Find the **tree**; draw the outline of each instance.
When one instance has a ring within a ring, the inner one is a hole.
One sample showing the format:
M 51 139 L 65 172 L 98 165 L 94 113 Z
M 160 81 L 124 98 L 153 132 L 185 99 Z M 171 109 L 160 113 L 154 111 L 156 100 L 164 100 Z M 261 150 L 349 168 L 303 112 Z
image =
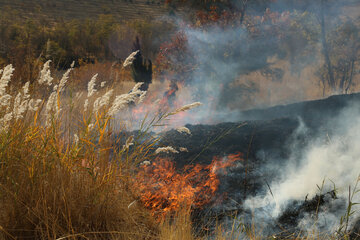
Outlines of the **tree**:
M 356 64 L 359 60 L 359 47 L 360 49 L 359 40 L 359 28 L 354 24 L 354 20 L 347 18 L 344 22 L 343 18 L 340 18 L 338 9 L 341 9 L 344 3 L 339 3 L 338 1 L 328 0 L 321 0 L 317 13 L 321 32 L 321 37 L 322 51 L 324 59 L 324 65 L 320 71 L 320 77 L 325 87 L 325 82 L 330 87 L 331 93 L 347 93 L 353 83 L 354 76 L 357 72 L 355 68 Z
M 325 62 L 327 70 L 328 78 L 328 83 L 333 92 L 336 92 L 336 85 L 333 70 L 332 64 L 330 58 L 329 47 L 326 39 L 326 35 L 325 16 L 325 1 L 327 0 L 321 0 L 320 11 L 320 20 L 321 36 L 321 40 Z
M 329 86 L 334 93 L 348 93 L 354 84 L 353 80 L 359 72 L 360 40 L 360 28 L 349 19 L 340 23 L 339 23 L 337 27 L 331 30 L 327 42 L 328 46 L 331 51 L 329 54 L 329 59 L 320 71 L 323 81 L 327 81 Z
M 358 73 L 357 69 L 359 58 L 359 24 L 356 24 L 354 19 L 344 17 L 341 12 L 347 1 L 324 0 L 318 1 L 308 1 L 304 0 L 300 6 L 299 2 L 296 6 L 299 11 L 294 11 L 291 15 L 291 24 L 280 31 L 285 34 L 283 38 L 283 44 L 291 56 L 296 65 L 299 66 L 299 57 L 305 55 L 305 62 L 312 65 L 317 58 L 316 52 L 320 50 L 322 62 L 322 66 L 318 69 L 318 75 L 323 86 L 323 96 L 328 88 L 332 94 L 337 93 L 348 93 L 353 84 L 354 76 Z

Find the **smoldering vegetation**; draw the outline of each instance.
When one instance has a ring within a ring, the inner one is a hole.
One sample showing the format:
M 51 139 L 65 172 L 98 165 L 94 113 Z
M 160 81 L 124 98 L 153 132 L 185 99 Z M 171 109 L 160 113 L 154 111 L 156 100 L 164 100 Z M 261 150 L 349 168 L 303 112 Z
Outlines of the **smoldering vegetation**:
M 225 216 L 230 212 L 235 212 L 250 225 L 252 221 L 265 223 L 261 228 L 265 235 L 280 233 L 279 237 L 304 232 L 325 232 L 329 234 L 345 229 L 357 231 L 355 226 L 358 219 L 356 212 L 350 214 L 349 210 L 359 200 L 355 194 L 359 175 L 357 146 L 358 94 L 327 96 L 335 94 L 357 92 L 358 77 L 355 68 L 359 54 L 356 40 L 359 16 L 348 10 L 357 2 L 315 1 L 299 4 L 289 1 L 277 1 L 272 4 L 262 6 L 266 13 L 260 18 L 255 18 L 261 9 L 249 4 L 248 17 L 238 19 L 242 24 L 227 25 L 203 23 L 204 28 L 186 27 L 181 29 L 186 38 L 188 58 L 172 59 L 175 63 L 196 66 L 185 78 L 173 75 L 173 81 L 183 85 L 205 104 L 194 121 L 198 125 L 187 125 L 191 132 L 190 136 L 180 134 L 174 130 L 167 133 L 164 139 L 164 145 L 186 147 L 190 151 L 173 156 L 179 167 L 196 162 L 209 162 L 214 155 L 241 152 L 244 159 L 224 177 L 219 191 L 225 193 L 224 202 L 206 213 L 211 220 L 213 216 Z M 253 107 L 262 107 L 319 98 L 325 99 L 245 111 Z M 212 126 L 197 123 L 219 123 Z M 179 90 L 178 97 L 182 96 Z
M 239 152 L 243 153 L 241 161 L 226 174 L 222 176 L 218 195 L 222 202 L 198 213 L 210 222 L 205 222 L 211 226 L 212 218 L 216 215 L 231 227 L 233 223 L 231 218 L 225 217 L 233 214 L 250 225 L 253 221 L 263 223 L 259 227 L 264 235 L 276 235 L 285 237 L 295 233 L 308 232 L 320 232 L 330 234 L 341 228 L 345 223 L 340 223 L 340 219 L 346 215 L 349 202 L 358 202 L 359 196 L 355 194 L 353 198 L 349 200 L 349 191 L 353 191 L 359 176 L 358 127 L 360 94 L 334 96 L 321 100 L 286 105 L 265 109 L 246 111 L 244 117 L 252 120 L 235 123 L 223 123 L 215 125 L 186 125 L 192 135 L 180 133 L 174 130 L 167 132 L 163 140 L 164 145 L 168 145 L 188 148 L 188 152 L 176 154 L 173 157 L 179 168 L 195 162 L 209 163 L 213 156 Z M 348 218 L 347 229 L 357 231 L 355 226 L 359 220 L 356 205 L 352 209 L 355 213 Z

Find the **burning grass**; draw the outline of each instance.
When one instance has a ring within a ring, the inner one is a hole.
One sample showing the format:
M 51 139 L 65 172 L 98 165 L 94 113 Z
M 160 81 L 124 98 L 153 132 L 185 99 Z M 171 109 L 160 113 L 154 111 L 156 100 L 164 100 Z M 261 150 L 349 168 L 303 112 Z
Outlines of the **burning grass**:
M 135 189 L 139 191 L 141 201 L 145 207 L 149 208 L 154 216 L 161 219 L 172 213 L 179 211 L 183 206 L 192 206 L 196 208 L 200 208 L 212 202 L 216 192 L 220 183 L 218 176 L 222 170 L 223 174 L 230 165 L 241 159 L 240 154 L 232 154 L 226 157 L 222 158 L 215 157 L 210 165 L 207 166 L 198 164 L 194 165 L 188 165 L 183 169 L 181 173 L 177 171 L 173 162 L 169 160 L 161 158 L 157 158 L 153 163 L 148 165 L 144 164 L 138 172 L 134 180 Z
M 96 76 L 92 80 L 86 100 L 76 95 L 70 97 L 66 84 L 75 70 L 70 68 L 61 79 L 52 78 L 46 64 L 41 79 L 32 85 L 26 84 L 17 92 L 9 92 L 9 85 L 14 69 L 9 65 L 1 71 L 0 90 L 0 239 L 196 239 L 190 214 L 193 208 L 200 208 L 213 202 L 220 182 L 218 175 L 225 174 L 227 169 L 241 159 L 241 154 L 237 153 L 222 157 L 216 157 L 210 165 L 188 165 L 179 173 L 174 164 L 163 156 L 155 158 L 156 148 L 159 139 L 155 137 L 146 138 L 149 131 L 168 117 L 200 105 L 195 103 L 159 115 L 141 125 L 143 130 L 140 136 L 127 136 L 124 131 L 125 112 L 133 108 L 144 93 L 136 85 L 130 94 L 114 95 L 109 88 L 103 93 L 96 82 Z M 245 236 L 249 239 L 260 239 L 257 235 L 238 227 L 231 229 L 230 235 L 219 227 L 216 239 L 230 239 L 234 236 Z M 122 148 L 114 147 L 112 136 L 114 129 L 121 129 L 117 132 L 125 143 Z M 85 101 L 87 106 L 84 111 Z
M 0 235 L 2 239 L 153 239 L 159 239 L 160 227 L 142 203 L 128 207 L 137 197 L 134 193 L 133 176 L 137 171 L 139 163 L 149 158 L 149 153 L 159 139 L 153 138 L 148 141 L 132 137 L 128 138 L 123 148 L 114 147 L 112 135 L 114 128 L 124 129 L 122 113 L 132 109 L 127 107 L 135 105 L 144 94 L 137 84 L 130 93 L 114 96 L 107 91 L 103 94 L 95 75 L 91 78 L 86 99 L 82 99 L 76 93 L 74 97 L 70 96 L 66 84 L 75 69 L 69 69 L 60 80 L 52 76 L 48 61 L 41 72 L 39 79 L 30 86 L 28 82 L 18 93 L 9 91 L 9 86 L 14 69 L 9 65 L 1 71 L 0 88 L 1 107 L 0 112 L 1 129 L 0 134 L 0 217 Z M 163 118 L 159 117 L 144 127 L 145 131 L 151 129 L 152 125 L 161 123 Z

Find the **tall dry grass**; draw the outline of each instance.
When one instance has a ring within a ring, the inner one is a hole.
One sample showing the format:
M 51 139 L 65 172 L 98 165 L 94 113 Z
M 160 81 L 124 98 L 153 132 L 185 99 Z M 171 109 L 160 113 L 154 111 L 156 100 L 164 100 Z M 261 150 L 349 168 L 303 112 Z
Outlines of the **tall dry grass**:
M 65 96 L 68 92 L 63 90 L 68 77 L 64 75 L 61 79 L 53 79 L 49 68 L 45 66 L 38 81 L 31 87 L 32 91 L 19 89 L 18 93 L 8 91 L 13 70 L 10 65 L 4 70 L 0 83 L 2 90 L 0 98 L 7 100 L 1 105 L 0 114 L 1 128 L 0 139 L 0 239 L 153 239 L 158 236 L 159 228 L 148 212 L 139 205 L 127 207 L 136 197 L 131 188 L 130 178 L 135 166 L 146 157 L 146 152 L 151 146 L 151 142 L 144 142 L 140 147 L 135 143 L 133 152 L 126 148 L 114 148 L 111 125 L 116 124 L 112 116 L 107 115 L 108 109 L 115 104 L 106 99 L 100 105 L 101 93 L 87 99 L 90 106 L 87 111 L 81 110 L 80 98 Z M 136 100 L 137 95 L 131 99 L 124 98 L 123 107 Z M 94 102 L 98 99 L 97 112 L 93 112 Z M 32 96 L 41 96 L 39 101 L 33 101 Z M 34 102 L 38 102 L 38 106 L 33 106 Z

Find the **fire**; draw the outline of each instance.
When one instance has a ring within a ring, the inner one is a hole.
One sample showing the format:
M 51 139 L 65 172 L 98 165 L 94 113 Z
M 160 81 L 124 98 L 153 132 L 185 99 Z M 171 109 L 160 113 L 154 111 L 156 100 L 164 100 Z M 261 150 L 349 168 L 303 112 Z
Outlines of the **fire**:
M 160 102 L 161 107 L 162 106 L 167 106 L 165 107 L 170 108 L 174 106 L 174 102 L 176 97 L 176 93 L 179 89 L 179 83 L 173 82 L 171 82 L 169 86 L 169 89 L 164 93 L 163 97 Z
M 199 208 L 210 203 L 213 199 L 220 183 L 218 174 L 226 174 L 226 168 L 233 166 L 236 161 L 241 160 L 241 152 L 235 154 L 231 154 L 226 157 L 215 157 L 210 165 L 188 165 L 183 168 L 181 173 L 177 171 L 174 164 L 171 160 L 159 158 L 149 165 L 142 165 L 134 181 L 134 189 L 139 190 L 140 199 L 144 206 L 150 209 L 155 217 L 161 218 L 180 209 L 181 206 L 191 206 Z

